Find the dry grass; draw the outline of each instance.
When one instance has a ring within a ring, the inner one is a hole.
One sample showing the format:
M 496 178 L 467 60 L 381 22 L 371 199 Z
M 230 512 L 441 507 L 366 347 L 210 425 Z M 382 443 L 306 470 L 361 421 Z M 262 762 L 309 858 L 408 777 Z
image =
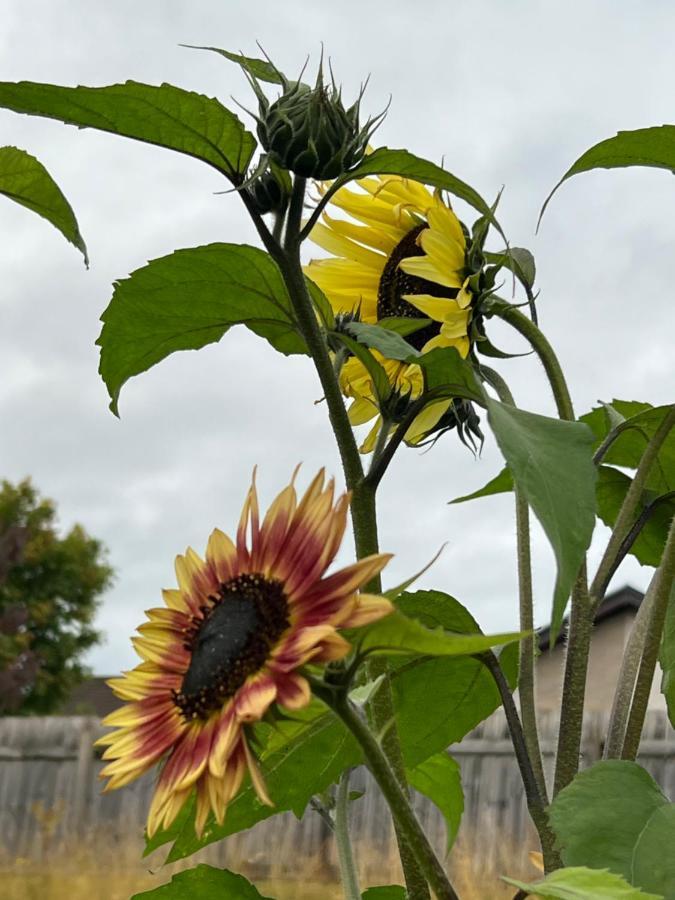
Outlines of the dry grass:
M 166 867 L 162 866 L 163 850 L 146 859 L 141 858 L 142 846 L 138 840 L 115 841 L 104 831 L 89 834 L 87 839 L 67 846 L 59 843 L 55 836 L 54 818 L 40 815 L 38 810 L 34 812 L 38 833 L 41 837 L 40 862 L 33 859 L 0 860 L 0 900 L 128 900 L 134 894 L 151 889 L 169 881 L 172 874 L 202 861 L 214 863 L 213 851 L 218 855 L 218 847 L 214 845 L 191 859 Z M 508 900 L 514 892 L 498 878 L 499 874 L 536 878 L 536 866 L 523 861 L 523 854 L 508 842 L 494 840 L 500 829 L 495 829 L 491 835 L 463 832 L 453 850 L 450 861 L 452 883 L 462 900 Z M 262 894 L 280 900 L 342 900 L 341 886 L 332 880 L 335 873 L 328 859 L 299 859 L 302 870 L 297 881 L 288 877 L 288 859 L 283 867 L 267 869 L 267 880 L 261 877 L 253 862 L 237 865 L 234 860 L 228 865 L 253 880 Z M 364 887 L 370 883 L 401 883 L 401 874 L 394 856 L 387 859 L 368 847 L 359 846 L 356 850 Z

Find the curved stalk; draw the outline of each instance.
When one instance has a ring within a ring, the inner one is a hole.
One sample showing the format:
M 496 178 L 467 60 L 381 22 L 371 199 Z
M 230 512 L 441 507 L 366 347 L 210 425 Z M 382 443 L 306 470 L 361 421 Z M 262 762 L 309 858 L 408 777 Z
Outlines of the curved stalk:
M 288 210 L 283 248 L 278 244 L 255 211 L 247 204 L 265 247 L 278 265 L 288 291 L 296 318 L 313 360 L 324 394 L 331 424 L 339 450 L 347 487 L 352 492 L 351 513 L 356 552 L 358 559 L 379 552 L 374 488 L 365 483 L 360 455 L 342 396 L 325 337 L 320 328 L 304 277 L 300 259 L 300 226 L 305 193 L 306 179 L 295 176 Z M 425 878 L 401 835 L 397 832 L 401 860 L 410 900 L 426 900 L 429 896 Z M 375 729 L 380 733 L 395 716 L 390 684 L 386 680 L 368 708 Z M 405 772 L 396 727 L 390 727 L 382 746 L 402 788 L 406 790 Z M 387 672 L 386 661 L 380 660 L 369 667 L 370 678 L 374 678 Z M 381 592 L 381 584 L 378 576 L 363 588 L 369 592 Z
M 529 759 L 543 804 L 548 802 L 537 723 L 535 693 L 535 655 L 537 647 L 534 629 L 533 596 L 529 517 L 529 507 L 522 491 L 514 484 L 516 516 L 517 549 L 519 596 L 519 629 L 524 632 L 532 632 L 532 636 L 521 641 L 519 647 L 519 675 L 518 682 L 520 713 L 525 741 Z M 498 372 L 483 365 L 482 372 L 496 391 L 501 401 L 515 406 L 514 398 L 507 384 Z
M 367 764 L 387 801 L 400 832 L 411 849 L 420 868 L 438 900 L 459 900 L 441 863 L 438 859 L 415 815 L 408 799 L 379 744 L 358 711 L 344 695 L 335 693 L 320 682 L 312 681 L 313 692 L 328 705 L 341 719 L 361 746 Z
M 637 755 L 656 666 L 668 606 L 675 578 L 675 517 L 671 523 L 661 562 L 656 574 L 657 582 L 654 592 L 654 598 L 649 619 L 642 658 L 634 692 L 621 755 L 623 759 L 634 760 Z
M 655 572 L 634 620 L 631 631 L 624 653 L 615 691 L 608 727 L 607 738 L 603 754 L 603 759 L 619 759 L 621 755 L 629 713 L 638 671 L 643 653 L 653 605 L 658 572 Z
M 586 679 L 593 618 L 593 611 L 588 589 L 586 565 L 585 560 L 578 574 L 572 593 L 570 621 L 564 679 L 553 796 L 571 781 L 578 771 L 584 708 Z M 553 348 L 538 327 L 516 308 L 502 301 L 493 304 L 491 312 L 511 325 L 528 340 L 540 359 L 547 375 L 556 404 L 559 418 L 570 421 L 576 420 L 569 390 L 562 369 Z
M 603 598 L 610 579 L 616 567 L 615 563 L 620 554 L 623 542 L 630 532 L 636 518 L 642 495 L 651 469 L 665 440 L 675 424 L 675 404 L 665 417 L 647 445 L 639 464 L 632 482 L 627 492 L 616 520 L 608 543 L 591 586 L 591 599 L 596 610 Z
M 546 793 L 542 793 L 531 760 L 524 733 L 512 695 L 498 659 L 492 650 L 476 656 L 489 671 L 493 678 L 500 694 L 525 791 L 528 810 L 537 830 L 540 839 L 546 872 L 559 868 L 563 864 L 555 847 L 555 836 L 550 826 L 545 810 L 547 804 Z
M 342 775 L 339 782 L 336 799 L 335 818 L 335 824 L 334 829 L 338 853 L 339 865 L 345 900 L 361 900 L 361 894 L 349 833 L 349 790 L 350 770 L 346 770 Z

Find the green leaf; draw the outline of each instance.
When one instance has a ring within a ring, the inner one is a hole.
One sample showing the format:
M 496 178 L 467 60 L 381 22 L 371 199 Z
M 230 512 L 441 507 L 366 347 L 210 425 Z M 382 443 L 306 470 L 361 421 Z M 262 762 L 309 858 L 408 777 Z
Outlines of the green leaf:
M 398 729 L 406 766 L 413 768 L 433 754 L 445 750 L 451 744 L 456 743 L 501 705 L 501 698 L 490 673 L 480 661 L 472 657 L 418 657 L 408 662 L 398 657 L 390 660 Z M 480 629 L 474 618 L 456 599 L 442 592 L 433 590 L 402 594 L 398 603 L 403 612 L 431 628 L 440 626 L 451 631 L 473 633 Z M 504 646 L 499 659 L 510 687 L 514 689 L 517 682 L 519 645 L 515 643 Z
M 393 331 L 383 328 L 378 325 L 359 322 L 353 322 L 346 325 L 346 330 L 355 337 L 358 342 L 370 348 L 376 349 L 387 358 L 402 361 L 411 362 L 421 354 L 399 334 Z
M 103 328 L 97 343 L 101 346 L 100 372 L 111 396 L 111 408 L 116 414 L 120 390 L 129 378 L 148 369 L 175 351 L 199 348 L 219 340 L 232 325 L 242 324 L 269 341 L 275 349 L 287 354 L 306 352 L 304 342 L 296 331 L 287 292 L 276 264 L 263 250 L 244 245 L 212 244 L 203 247 L 180 250 L 156 260 L 116 283 L 112 300 L 102 316 Z
M 463 359 L 455 347 L 445 347 L 434 349 L 420 356 L 413 361 L 423 368 L 425 379 L 425 388 L 429 391 L 433 390 L 438 396 L 461 397 L 472 400 L 482 405 L 484 404 L 484 395 L 480 384 L 470 363 Z
M 533 287 L 536 276 L 536 269 L 534 257 L 530 251 L 524 248 L 513 247 L 496 253 L 484 251 L 484 255 L 487 262 L 510 270 L 523 283 L 529 288 Z
M 382 405 L 390 395 L 392 388 L 385 369 L 367 348 L 343 332 L 333 332 L 332 336 L 341 342 L 364 366 L 371 378 L 375 395 L 379 404 Z
M 333 310 L 329 301 L 318 285 L 305 275 L 305 282 L 313 303 L 321 318 L 324 328 L 329 331 L 333 329 L 335 325 L 335 318 Z
M 27 82 L 0 82 L 0 106 L 16 112 L 55 119 L 80 127 L 89 127 L 174 150 L 204 161 L 237 182 L 245 172 L 256 145 L 253 135 L 246 131 L 238 118 L 217 100 L 167 84 L 156 86 L 129 81 L 125 83 L 101 87 L 64 87 L 56 85 Z
M 281 85 L 284 81 L 284 76 L 273 64 L 266 60 L 249 57 L 218 48 L 214 47 L 181 44 L 181 46 L 192 49 L 212 51 L 223 56 L 229 60 L 238 64 L 243 69 L 260 81 Z
M 513 491 L 513 478 L 508 467 L 504 467 L 495 477 L 481 488 L 467 495 L 461 496 L 449 501 L 449 504 L 455 504 L 464 502 L 482 497 Z
M 413 769 L 407 769 L 407 778 L 412 787 L 432 801 L 442 813 L 446 823 L 447 835 L 447 853 L 451 849 L 457 835 L 464 807 L 464 797 L 461 780 L 461 772 L 458 763 L 444 751 L 430 757 Z
M 407 894 L 405 887 L 397 885 L 390 885 L 388 886 L 377 886 L 369 888 L 362 894 L 362 900 L 406 900 Z
M 433 656 L 464 656 L 479 653 L 491 648 L 520 640 L 526 634 L 516 632 L 502 633 L 493 635 L 453 633 L 442 628 L 430 629 L 414 619 L 410 619 L 399 611 L 395 611 L 378 621 L 360 629 L 358 644 L 361 650 L 381 654 L 421 654 Z
M 648 404 L 613 400 L 610 407 L 616 415 L 622 416 L 624 420 L 617 424 L 613 424 L 606 403 L 580 418 L 592 428 L 596 439 L 596 449 L 612 429 L 617 435 L 602 459 L 607 463 L 634 469 L 638 466 L 647 444 L 671 410 L 672 404 L 654 407 Z M 659 493 L 666 493 L 675 489 L 675 429 L 666 438 L 660 449 L 647 481 L 647 489 Z
M 623 760 L 608 760 L 599 762 L 576 776 L 572 782 L 557 795 L 548 810 L 550 821 L 560 847 L 565 865 L 595 868 L 607 868 L 631 881 L 633 852 L 641 832 L 655 811 L 668 803 L 657 784 L 645 770 L 635 763 Z
M 154 837 L 146 846 L 146 853 L 172 840 L 174 844 L 166 861 L 171 862 L 191 855 L 201 848 L 227 836 L 247 829 L 258 822 L 280 812 L 291 810 L 300 818 L 312 796 L 325 790 L 336 781 L 342 771 L 361 762 L 360 749 L 339 720 L 315 700 L 307 709 L 294 713 L 294 720 L 277 724 L 276 731 L 270 734 L 268 728 L 260 726 L 264 749 L 260 753 L 260 765 L 274 808 L 267 807 L 260 802 L 250 782 L 229 805 L 224 823 L 221 827 L 211 819 L 207 824 L 202 838 L 198 839 L 195 834 L 193 810 L 168 830 Z
M 618 132 L 616 136 L 602 141 L 592 147 L 580 156 L 566 172 L 545 200 L 539 216 L 540 221 L 553 195 L 563 183 L 574 175 L 600 168 L 610 169 L 634 166 L 655 167 L 675 171 L 675 125 L 663 125 L 628 131 Z
M 632 886 L 621 877 L 604 869 L 600 870 L 581 867 L 571 867 L 557 870 L 548 875 L 542 882 L 528 883 L 502 876 L 505 882 L 526 892 L 530 895 L 548 900 L 664 900 L 660 895 L 647 894 Z
M 662 671 L 661 691 L 666 701 L 670 722 L 675 728 L 675 584 L 671 590 L 666 612 L 666 616 L 660 649 L 659 660 Z
M 23 150 L 13 147 L 0 147 L 0 193 L 19 204 L 37 213 L 57 228 L 65 238 L 83 253 L 85 264 L 89 265 L 86 246 L 82 237 L 73 211 L 64 195 L 43 165 L 34 157 Z
M 656 504 L 651 511 L 647 520 L 629 552 L 642 564 L 655 567 L 659 565 L 663 552 L 671 519 L 675 511 L 675 498 L 670 498 Z M 606 526 L 613 527 L 626 494 L 632 482 L 631 478 L 624 473 L 610 466 L 603 465 L 598 468 L 597 500 L 598 514 Z M 657 497 L 653 492 L 645 491 L 641 498 L 638 515 Z
M 405 337 L 418 331 L 432 323 L 432 319 L 426 318 L 387 317 L 377 320 L 380 327 Z
M 170 882 L 148 891 L 134 894 L 131 900 L 191 900 L 272 900 L 261 895 L 252 883 L 241 875 L 205 864 L 200 864 L 194 868 L 183 871 L 173 876 Z
M 646 890 L 657 891 L 667 900 L 675 900 L 675 828 L 675 804 L 668 804 L 657 809 L 652 815 L 639 836 L 633 852 L 632 869 L 632 882 Z
M 368 154 L 358 166 L 337 180 L 336 187 L 355 179 L 360 179 L 370 175 L 398 175 L 438 188 L 462 199 L 482 214 L 487 215 L 503 235 L 500 227 L 494 218 L 490 205 L 470 186 L 438 165 L 415 155 L 404 149 L 381 147 Z
M 529 504 L 542 525 L 555 554 L 557 567 L 551 622 L 551 638 L 553 643 L 562 622 L 569 594 L 590 543 L 595 522 L 596 502 L 595 498 L 596 470 L 592 458 L 593 435 L 588 425 L 544 417 L 489 399 L 488 404 L 488 417 L 498 443 L 516 483 L 522 489 Z

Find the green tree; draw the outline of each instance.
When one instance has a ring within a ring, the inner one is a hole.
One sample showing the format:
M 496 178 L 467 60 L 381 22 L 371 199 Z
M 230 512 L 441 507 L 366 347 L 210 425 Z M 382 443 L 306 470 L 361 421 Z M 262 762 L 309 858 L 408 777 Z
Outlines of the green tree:
M 89 536 L 82 526 L 75 524 L 66 535 L 60 536 L 57 530 L 55 505 L 50 499 L 42 498 L 28 479 L 15 486 L 3 480 L 0 490 L 0 535 L 15 546 L 0 574 L 0 713 L 45 714 L 57 710 L 73 688 L 88 672 L 81 662 L 84 653 L 101 639 L 92 625 L 100 594 L 111 584 L 113 572 L 106 559 L 106 550 L 101 542 Z

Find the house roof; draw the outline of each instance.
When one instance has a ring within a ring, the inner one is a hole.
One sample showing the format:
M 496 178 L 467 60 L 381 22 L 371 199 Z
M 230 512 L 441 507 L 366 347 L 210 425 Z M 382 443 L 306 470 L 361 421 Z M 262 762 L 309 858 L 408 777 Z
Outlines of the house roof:
M 605 597 L 597 610 L 594 621 L 596 624 L 626 610 L 635 611 L 639 608 L 644 597 L 643 593 L 627 585 Z M 550 648 L 550 624 L 537 631 L 539 649 L 543 651 Z M 568 618 L 564 619 L 563 625 L 556 639 L 556 646 L 565 640 L 568 622 Z
M 59 715 L 94 715 L 101 718 L 118 708 L 122 702 L 113 693 L 110 687 L 106 684 L 107 676 L 105 677 L 94 677 L 88 678 L 75 687 L 70 696 L 59 711 Z

